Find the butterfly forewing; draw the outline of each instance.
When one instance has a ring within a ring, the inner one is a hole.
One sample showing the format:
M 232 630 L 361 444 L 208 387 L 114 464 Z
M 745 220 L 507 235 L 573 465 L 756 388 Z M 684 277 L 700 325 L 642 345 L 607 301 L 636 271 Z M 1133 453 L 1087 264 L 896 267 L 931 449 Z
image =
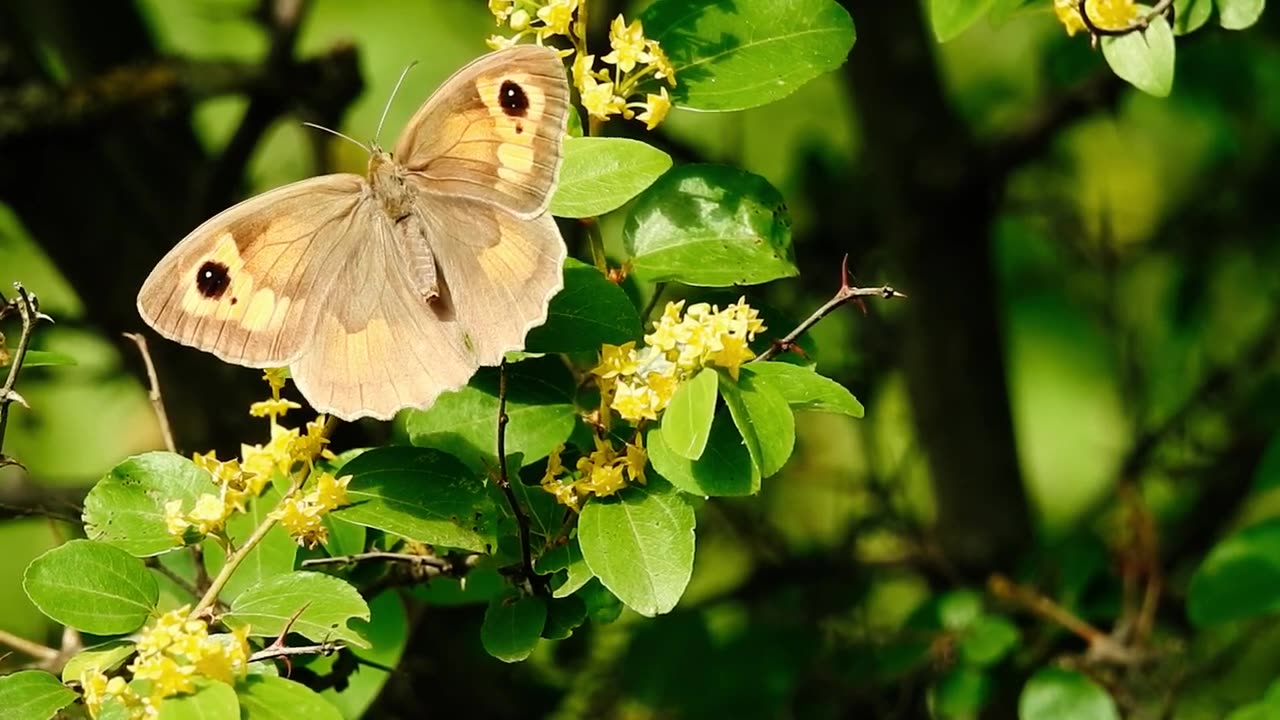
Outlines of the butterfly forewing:
M 288 365 L 305 350 L 323 300 L 328 297 L 335 278 L 328 265 L 367 242 L 369 229 L 352 222 L 359 207 L 365 202 L 364 178 L 343 173 L 308 179 L 258 195 L 222 212 L 193 231 L 162 259 L 142 286 L 137 305 L 142 318 L 165 337 L 211 352 L 226 361 L 254 367 Z
M 525 219 L 541 214 L 547 207 L 559 172 L 562 140 L 569 110 L 569 89 L 563 64 L 557 54 L 548 48 L 528 44 L 484 56 L 460 70 L 420 108 L 401 135 L 393 154 L 396 161 L 419 176 L 422 188 L 430 193 L 481 200 Z

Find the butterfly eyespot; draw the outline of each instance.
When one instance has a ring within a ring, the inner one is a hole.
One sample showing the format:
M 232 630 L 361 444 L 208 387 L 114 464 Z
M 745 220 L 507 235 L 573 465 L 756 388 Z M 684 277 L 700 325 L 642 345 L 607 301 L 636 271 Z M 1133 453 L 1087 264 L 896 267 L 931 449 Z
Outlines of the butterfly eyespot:
M 499 102 L 504 111 L 508 116 L 519 117 L 524 117 L 529 106 L 529 100 L 521 86 L 513 81 L 507 80 L 502 83 L 499 93 Z
M 523 132 L 523 124 L 518 122 L 515 126 L 515 131 L 517 135 L 522 134 Z
M 229 268 L 224 264 L 213 261 L 206 261 L 199 269 L 196 276 L 196 287 L 206 297 L 212 299 L 219 298 L 230 284 Z

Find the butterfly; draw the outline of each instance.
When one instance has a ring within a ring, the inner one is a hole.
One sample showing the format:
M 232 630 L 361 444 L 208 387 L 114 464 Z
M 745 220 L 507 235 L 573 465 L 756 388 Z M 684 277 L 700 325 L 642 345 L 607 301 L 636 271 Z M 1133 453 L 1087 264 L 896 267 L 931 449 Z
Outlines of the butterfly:
M 522 348 L 526 332 L 546 321 L 548 302 L 563 286 L 564 241 L 547 209 L 558 178 L 569 107 L 569 90 L 563 63 L 552 49 L 525 44 L 486 54 L 455 73 L 417 110 L 389 154 L 373 143 L 366 176 L 346 173 L 316 176 L 252 197 L 202 223 L 162 258 L 142 286 L 137 305 L 142 318 L 164 337 L 209 352 L 230 363 L 253 367 L 289 367 L 297 388 L 314 409 L 349 420 L 361 417 L 388 419 L 404 407 L 428 408 L 440 393 L 463 386 L 480 365 L 498 365 L 506 352 Z

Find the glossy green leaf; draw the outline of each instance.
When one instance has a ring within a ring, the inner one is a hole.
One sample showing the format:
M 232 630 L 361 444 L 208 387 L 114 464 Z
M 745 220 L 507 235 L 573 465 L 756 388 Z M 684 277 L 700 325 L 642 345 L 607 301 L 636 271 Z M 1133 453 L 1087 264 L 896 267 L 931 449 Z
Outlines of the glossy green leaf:
M 391 674 L 381 668 L 395 668 L 399 666 L 411 632 L 404 601 L 397 591 L 389 590 L 379 594 L 369 601 L 371 620 L 363 629 L 372 647 L 365 649 L 357 648 L 352 651 L 357 658 L 370 664 L 362 664 L 358 672 L 351 675 L 343 689 L 327 688 L 321 692 L 322 697 L 337 707 L 346 718 L 361 718 L 377 698 Z M 338 654 L 315 659 L 308 667 L 322 675 L 328 672 L 339 659 Z
M 240 720 L 241 716 L 240 707 L 236 692 L 231 686 L 221 682 L 212 681 L 200 684 L 195 693 L 167 698 L 158 705 L 158 720 Z
M 1265 7 L 1265 0 L 1216 0 L 1219 14 L 1219 22 L 1222 27 L 1229 30 L 1239 30 L 1249 28 L 1258 21 Z
M 964 631 L 960 640 L 961 655 L 965 662 L 977 666 L 988 666 L 997 663 L 1016 647 L 1020 639 L 1020 633 L 1015 625 L 1003 617 L 992 615 L 982 615 L 974 620 Z
M 353 476 L 347 491 L 351 504 L 332 512 L 338 520 L 378 529 L 403 538 L 434 545 L 486 552 L 496 546 L 496 525 L 497 511 L 481 479 L 454 457 L 434 449 L 397 446 L 389 446 L 368 451 L 346 465 L 343 472 Z
M 940 627 L 952 631 L 963 631 L 982 616 L 983 610 L 983 600 L 982 595 L 975 591 L 968 589 L 958 589 L 949 591 L 938 597 L 936 602 L 938 623 Z
M 549 303 L 547 322 L 529 332 L 525 348 L 530 352 L 554 353 L 597 352 L 603 344 L 619 345 L 639 338 L 641 334 L 641 322 L 635 306 L 623 290 L 594 267 L 570 258 L 565 263 L 564 287 Z
M 547 622 L 542 631 L 542 637 L 551 640 L 563 640 L 571 636 L 574 630 L 585 622 L 587 615 L 586 603 L 578 595 L 570 595 L 564 598 L 552 600 L 548 604 Z
M 729 166 L 705 164 L 683 165 L 667 173 L 641 195 L 631 209 L 624 226 L 624 241 L 635 271 L 651 281 L 673 281 L 700 286 L 721 286 L 755 284 L 797 275 L 792 246 L 791 221 L 781 194 L 763 178 Z
M 16 720 L 48 720 L 77 699 L 77 693 L 66 687 L 53 675 L 47 672 L 36 670 L 23 670 L 0 677 L 0 717 Z
M 63 666 L 61 677 L 64 682 L 78 681 L 85 672 L 106 672 L 116 669 L 135 653 L 135 644 L 127 640 L 113 640 L 86 648 L 75 655 Z
M 771 477 L 784 466 L 794 449 L 795 435 L 794 417 L 786 399 L 765 381 L 756 376 L 751 366 L 741 368 L 739 379 L 735 382 L 725 373 L 720 373 L 720 389 L 733 420 L 744 440 L 751 457 L 763 478 Z
M 563 147 L 563 162 L 557 188 L 550 205 L 550 212 L 557 217 L 579 218 L 599 216 L 618 208 L 637 195 L 671 167 L 672 161 L 669 155 L 647 143 L 632 139 L 608 137 L 570 137 L 565 139 Z
M 938 679 L 929 692 L 929 702 L 935 718 L 969 718 L 976 717 L 991 695 L 991 679 L 984 673 L 977 669 L 961 666 L 951 670 Z
M 1193 32 L 1202 26 L 1209 18 L 1213 10 L 1214 0 L 1174 0 L 1174 19 L 1173 30 L 1176 37 Z
M 662 435 L 666 447 L 679 457 L 690 460 L 696 460 L 702 456 L 707 444 L 715 411 L 719 376 L 713 368 L 704 368 L 693 377 L 681 383 L 675 392 L 662 416 Z
M 509 454 L 522 453 L 525 463 L 531 463 L 545 457 L 557 446 L 565 442 L 572 432 L 576 418 L 573 403 L 576 386 L 572 374 L 558 357 L 531 358 L 508 366 L 506 450 Z M 481 368 L 464 389 L 441 395 L 429 410 L 407 412 L 406 428 L 414 445 L 439 449 L 454 455 L 478 472 L 496 466 L 496 451 L 499 377 L 497 368 Z
M 292 572 L 299 546 L 284 528 L 277 524 L 271 528 L 256 546 L 251 549 L 229 580 L 219 596 L 223 601 L 231 601 L 247 588 L 257 584 L 269 578 Z M 260 498 L 250 502 L 246 512 L 233 515 L 228 521 L 226 531 L 237 548 L 253 534 L 279 502 L 282 493 L 273 487 L 268 487 Z M 224 559 L 222 550 L 217 543 L 210 543 L 207 547 L 204 558 L 207 571 L 212 578 L 222 568 Z
M 1024 687 L 1019 702 L 1019 720 L 1042 720 L 1049 717 L 1058 720 L 1119 720 L 1120 715 L 1113 700 L 1104 690 L 1081 673 L 1050 667 L 1042 669 L 1030 678 Z
M 1145 31 L 1128 33 L 1120 36 L 1102 37 L 1101 44 L 1103 54 L 1115 74 L 1144 92 L 1159 97 L 1165 97 L 1171 92 L 1174 74 L 1175 50 L 1173 33 L 1168 23 L 1162 16 L 1155 17 Z
M 85 499 L 83 517 L 88 538 L 109 543 L 139 557 L 154 556 L 182 546 L 167 530 L 164 505 L 169 501 L 180 500 L 184 511 L 190 511 L 201 494 L 217 492 L 217 488 L 209 474 L 195 466 L 191 460 L 170 452 L 150 452 L 129 458 L 117 465 L 94 485 Z
M 286 628 L 315 642 L 341 641 L 360 648 L 369 648 L 369 643 L 358 630 L 347 625 L 351 619 L 367 620 L 371 617 L 368 605 L 354 587 L 339 578 L 315 572 L 299 571 L 267 579 L 247 589 L 235 598 L 223 620 L 232 629 L 248 625 L 251 636 L 276 637 Z
M 577 593 L 583 600 L 586 607 L 587 615 L 595 624 L 608 624 L 617 620 L 620 616 L 623 609 L 623 604 L 619 598 L 601 583 L 599 579 L 593 577 Z
M 987 14 L 996 0 L 930 0 L 930 17 L 935 36 L 939 42 L 945 42 L 959 36 L 975 22 Z
M 669 483 L 658 478 L 651 478 L 646 486 L 631 486 L 614 497 L 588 502 L 579 519 L 578 538 L 585 561 L 595 576 L 626 605 L 642 615 L 651 616 L 668 612 L 675 607 L 688 583 L 693 567 L 695 517 L 692 504 Z
M 819 374 L 811 369 L 787 363 L 765 361 L 750 364 L 750 370 L 758 379 L 778 392 L 792 408 L 844 414 L 856 418 L 864 417 L 864 407 L 844 386 Z
M 842 66 L 855 40 L 854 24 L 848 13 L 833 0 L 736 0 L 730 4 L 719 0 L 656 0 L 641 15 L 646 35 L 658 40 L 673 64 L 678 82 L 671 92 L 677 106 L 694 110 L 727 111 L 749 108 L 779 100 L 820 75 Z
M 552 594 L 554 598 L 563 598 L 575 592 L 592 579 L 594 576 L 583 558 L 579 543 L 576 537 L 567 542 L 545 552 L 535 560 L 535 570 L 540 574 L 558 573 L 562 571 L 563 580 L 558 586 L 554 586 Z
M 23 580 L 23 587 L 31 601 L 44 613 L 58 622 L 82 631 L 100 635 L 111 635 L 131 632 L 141 627 L 155 608 L 159 593 L 158 585 L 141 560 L 114 546 L 89 540 L 74 540 L 38 556 L 27 568 Z
M 241 710 L 240 720 L 297 720 L 302 717 L 308 720 L 343 720 L 342 716 L 335 707 L 314 691 L 301 684 L 284 678 L 258 675 L 250 677 L 236 689 Z
M 484 648 L 491 656 L 508 663 L 522 661 L 530 655 L 539 640 L 547 620 L 547 605 L 543 598 L 535 596 L 525 596 L 517 598 L 506 596 L 493 599 L 487 608 L 481 629 L 481 641 Z
M 1246 528 L 1226 538 L 1213 547 L 1192 577 L 1188 588 L 1187 609 L 1190 620 L 1198 626 L 1254 617 L 1280 611 L 1280 520 L 1270 520 Z
M 64 366 L 73 366 L 79 363 L 74 357 L 63 353 L 50 351 L 28 350 L 23 357 L 22 370 L 39 367 Z M 10 348 L 7 353 L 0 353 L 0 367 L 7 367 L 14 353 L 14 349 Z
M 323 521 L 328 531 L 328 536 L 323 545 L 330 556 L 337 556 L 355 554 L 364 550 L 367 531 L 365 526 L 352 523 L 341 519 L 332 513 L 324 515 Z
M 753 494 L 759 491 L 761 479 L 741 436 L 727 410 L 715 413 L 704 454 L 697 460 L 692 461 L 678 455 L 669 448 L 666 441 L 665 418 L 662 425 L 651 428 L 646 437 L 647 451 L 654 471 L 681 491 L 700 496 L 736 496 Z

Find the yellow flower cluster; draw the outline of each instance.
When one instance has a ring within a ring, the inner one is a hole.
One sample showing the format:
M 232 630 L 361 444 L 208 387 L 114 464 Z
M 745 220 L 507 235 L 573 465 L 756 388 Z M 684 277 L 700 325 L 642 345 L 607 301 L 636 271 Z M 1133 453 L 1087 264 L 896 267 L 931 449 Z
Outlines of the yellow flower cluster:
M 571 472 L 562 465 L 561 455 L 564 449 L 563 445 L 555 449 L 548 459 L 548 465 L 541 482 L 542 489 L 555 496 L 558 502 L 576 511 L 580 510 L 582 501 L 590 496 L 607 497 L 625 488 L 629 482 L 644 484 L 647 455 L 641 436 L 638 432 L 633 443 L 626 443 L 622 453 L 617 452 L 610 440 L 597 436 L 595 440 L 596 450 L 578 459 L 575 472 Z
M 231 684 L 246 676 L 250 653 L 246 627 L 229 634 L 209 635 L 207 623 L 188 618 L 190 607 L 183 607 L 163 615 L 139 634 L 136 645 L 137 655 L 127 668 L 133 677 L 132 683 L 120 676 L 110 677 L 96 669 L 84 673 L 80 678 L 85 704 L 92 718 L 100 717 L 107 702 L 123 705 L 130 720 L 158 717 L 158 703 L 165 698 L 195 691 L 195 680 L 203 678 Z
M 637 350 L 634 342 L 620 346 L 604 345 L 600 363 L 592 372 L 599 380 L 603 400 L 626 421 L 655 420 L 666 407 L 680 382 L 707 366 L 723 367 L 736 379 L 741 365 L 755 356 L 748 344 L 765 328 L 757 312 L 741 299 L 723 310 L 705 303 L 696 303 L 685 310 L 683 301 L 668 304 L 650 334 L 645 336 L 646 346 Z
M 328 440 L 325 434 L 326 418 L 322 416 L 305 425 L 305 430 L 284 427 L 278 422 L 288 411 L 302 406 L 280 397 L 285 381 L 284 369 L 268 369 L 263 376 L 271 389 L 271 399 L 253 403 L 250 408 L 251 416 L 269 418 L 271 438 L 265 445 L 242 445 L 240 459 L 219 460 L 214 452 L 193 455 L 194 464 L 210 473 L 216 491 L 201 494 L 189 511 L 184 511 L 183 500 L 171 500 L 165 504 L 165 519 L 168 532 L 179 542 L 184 542 L 191 531 L 199 535 L 221 532 L 232 513 L 245 511 L 247 501 L 260 495 L 276 474 L 289 475 L 299 466 L 309 473 L 317 456 L 332 460 L 334 456 L 326 447 Z
M 596 56 L 587 52 L 581 0 L 489 0 L 489 8 L 500 26 L 507 25 L 515 34 L 511 36 L 493 35 L 487 41 L 490 47 L 498 49 L 512 46 L 526 36 L 533 36 L 539 45 L 552 36 L 567 36 L 574 45 L 573 49 L 560 52 L 564 58 L 577 53 L 572 68 L 572 76 L 584 106 L 593 119 L 606 120 L 613 116 L 641 120 L 650 131 L 663 121 L 672 105 L 667 89 L 676 85 L 675 71 L 658 41 L 645 37 L 640 20 L 627 23 L 621 14 L 611 22 L 609 36 L 611 51 L 599 59 L 608 67 L 596 69 Z
M 323 523 L 323 517 L 332 510 L 349 503 L 347 488 L 352 476 L 348 475 L 338 478 L 326 472 L 320 475 L 312 491 L 301 497 L 295 495 L 285 499 L 269 516 L 277 520 L 300 544 L 311 548 L 328 540 L 328 529 Z
M 1131 27 L 1143 15 L 1143 8 L 1133 0 L 1087 0 L 1086 9 L 1090 20 L 1096 28 L 1107 30 L 1121 30 Z M 1070 36 L 1088 29 L 1079 11 L 1079 0 L 1055 0 L 1054 7 L 1056 15 Z

